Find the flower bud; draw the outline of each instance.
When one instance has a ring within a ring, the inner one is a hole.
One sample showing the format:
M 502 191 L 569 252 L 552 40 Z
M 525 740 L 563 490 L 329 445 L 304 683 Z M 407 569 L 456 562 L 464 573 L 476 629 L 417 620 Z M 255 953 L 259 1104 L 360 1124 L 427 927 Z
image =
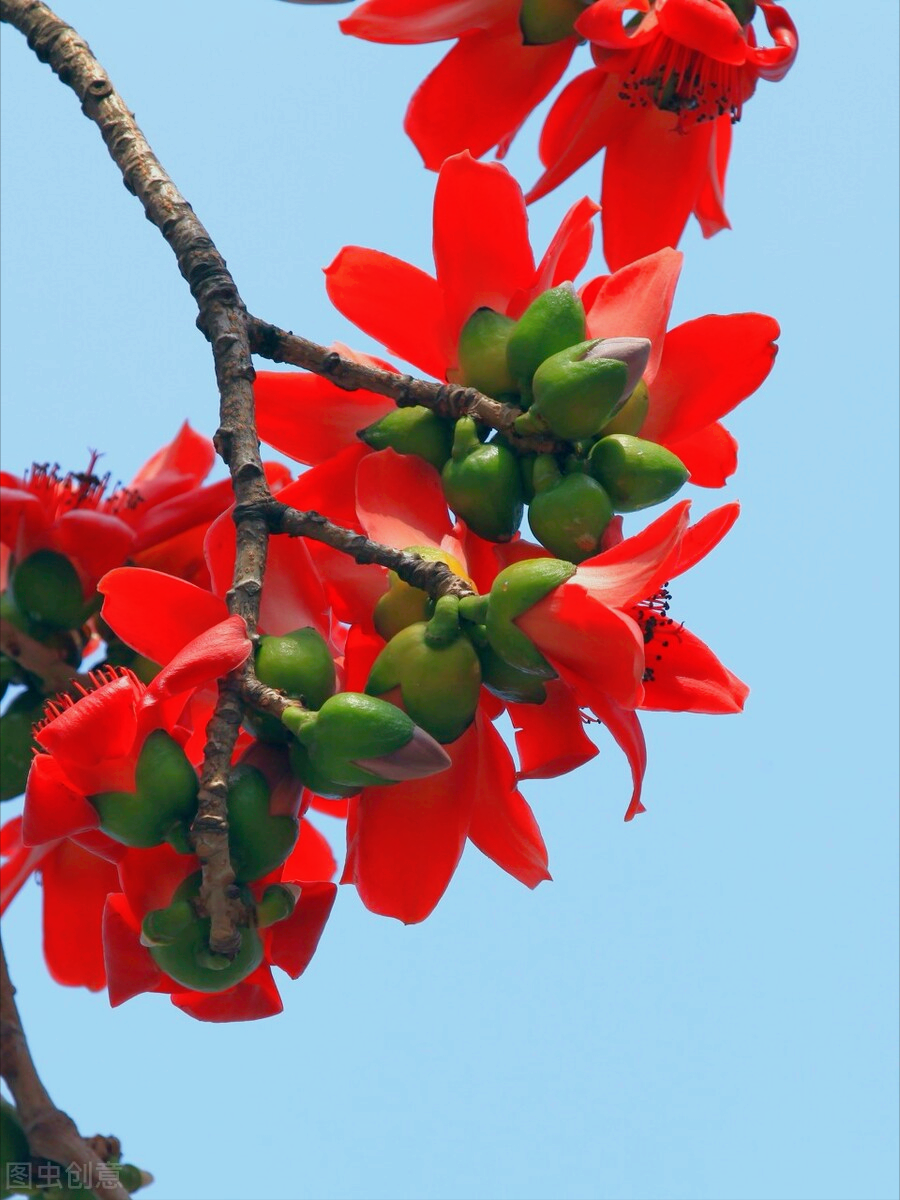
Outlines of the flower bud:
M 506 662 L 524 672 L 545 679 L 556 678 L 556 673 L 531 640 L 512 622 L 572 576 L 577 568 L 573 563 L 556 559 L 536 558 L 517 562 L 503 569 L 495 578 L 488 599 L 488 609 L 485 621 L 485 629 L 490 645 Z
M 0 802 L 23 794 L 34 753 L 32 731 L 34 724 L 41 719 L 44 701 L 42 697 L 30 691 L 26 691 L 12 702 L 0 718 Z
M 481 307 L 471 314 L 461 331 L 458 343 L 458 354 L 459 366 L 450 382 L 459 382 L 493 398 L 515 391 L 515 383 L 508 368 L 506 354 L 507 341 L 515 323 L 512 319 L 487 307 Z
M 376 450 L 391 448 L 402 454 L 415 455 L 427 461 L 439 471 L 450 456 L 453 433 L 452 423 L 438 416 L 429 409 L 422 406 L 412 406 L 396 409 L 357 434 L 368 445 Z
M 403 628 L 425 619 L 431 615 L 429 610 L 431 603 L 427 592 L 406 583 L 395 572 L 389 571 L 390 589 L 378 599 L 373 614 L 373 622 L 378 633 L 387 641 Z M 432 546 L 414 546 L 406 548 L 406 553 L 416 554 L 426 561 L 439 561 L 445 563 L 453 572 L 472 586 L 475 586 L 460 562 L 444 551 Z
M 508 663 L 488 644 L 478 650 L 481 667 L 483 684 L 490 692 L 509 703 L 525 703 L 542 704 L 546 699 L 546 692 L 543 682 L 537 676 L 520 670 Z
M 314 766 L 310 759 L 308 749 L 293 737 L 289 749 L 289 756 L 292 773 L 301 781 L 304 786 L 317 795 L 329 799 L 347 798 L 358 794 L 362 785 L 343 785 L 336 782 Z
M 88 798 L 98 813 L 102 830 L 116 840 L 128 846 L 143 848 L 158 845 L 167 840 L 171 827 L 177 823 L 189 825 L 196 811 L 198 784 L 196 773 L 178 743 L 164 730 L 154 730 L 146 739 L 136 763 L 134 792 L 109 792 L 92 795 Z
M 80 581 L 74 566 L 66 556 L 44 548 L 35 552 L 18 564 L 12 574 L 10 586 L 15 605 L 26 618 L 43 623 L 56 629 L 71 629 L 79 627 L 83 622 L 84 599 Z
M 311 627 L 305 627 L 282 636 L 261 636 L 256 656 L 256 674 L 261 682 L 286 693 L 290 697 L 302 700 L 307 708 L 318 709 L 333 694 L 336 683 L 335 667 L 328 645 L 319 632 Z
M 577 564 L 597 553 L 603 533 L 613 516 L 612 502 L 603 487 L 588 475 L 578 472 L 561 476 L 557 469 L 555 478 L 549 477 L 540 478 L 542 473 L 535 469 L 535 479 L 539 489 L 529 508 L 528 518 L 530 527 L 537 540 L 558 558 Z M 538 464 L 545 458 L 556 469 L 551 455 L 539 457 Z
M 270 811 L 271 796 L 268 784 L 260 771 L 251 766 L 239 765 L 232 769 L 228 787 L 227 804 L 229 853 L 236 878 L 243 882 L 259 878 L 269 873 L 286 860 L 296 843 L 299 832 L 299 823 L 296 817 L 285 814 L 273 815 Z
M 251 974 L 263 961 L 263 944 L 256 929 L 242 926 L 240 947 L 233 958 L 211 952 L 209 947 L 210 919 L 197 916 L 190 903 L 200 892 L 201 872 L 196 872 L 177 887 L 168 909 L 154 910 L 146 915 L 142 927 L 142 939 L 159 968 L 177 983 L 188 989 L 208 993 L 217 993 L 231 988 Z M 166 914 L 176 911 L 171 926 L 176 926 L 185 914 L 180 902 L 185 902 L 190 915 L 179 931 L 162 942 L 155 941 L 153 936 L 171 920 Z M 243 887 L 240 899 L 250 908 L 254 903 L 252 894 Z
M 265 928 L 290 916 L 294 911 L 301 889 L 295 885 L 273 884 L 266 888 L 261 899 L 256 906 L 257 924 L 258 928 Z
M 361 693 L 341 693 L 328 699 L 317 714 L 289 708 L 284 715 L 284 721 L 307 750 L 313 769 L 343 787 L 361 787 L 430 776 L 447 768 L 451 764 L 448 755 L 432 737 L 417 727 L 408 715 L 393 705 Z
M 609 494 L 617 511 L 632 512 L 663 502 L 675 494 L 688 479 L 689 473 L 680 459 L 659 444 L 625 434 L 616 434 L 597 441 L 590 452 L 589 463 L 591 475 L 601 483 Z
M 515 421 L 515 430 L 521 434 L 551 432 L 559 438 L 574 441 L 596 434 L 616 412 L 629 396 L 640 379 L 649 357 L 650 341 L 644 338 L 607 338 L 584 342 L 555 354 L 543 362 L 534 375 L 533 388 L 534 400 L 530 409 Z
M 518 529 L 524 512 L 523 487 L 516 454 L 501 442 L 495 441 L 486 445 L 479 441 L 474 420 L 464 416 L 456 424 L 452 457 L 443 469 L 442 476 L 444 495 L 451 509 L 476 533 L 487 540 L 499 542 L 509 541 Z
M 520 317 L 509 337 L 506 351 L 509 370 L 522 396 L 522 406 L 527 407 L 532 397 L 532 379 L 539 366 L 548 358 L 584 340 L 585 334 L 585 314 L 583 305 L 570 281 L 546 291 L 536 298 Z
M 626 434 L 635 435 L 639 434 L 649 410 L 649 392 L 646 384 L 641 378 L 635 387 L 632 393 L 612 418 L 605 424 L 600 432 L 601 438 L 615 434 Z
M 522 0 L 519 22 L 525 45 L 547 45 L 575 35 L 574 23 L 583 12 L 590 0 Z
M 399 686 L 404 708 L 414 722 L 441 743 L 447 744 L 456 740 L 472 722 L 477 707 L 481 681 L 481 672 L 477 654 L 468 638 L 458 630 L 455 639 L 444 645 L 437 646 L 428 642 L 428 624 L 421 622 L 402 630 L 384 648 L 373 665 L 366 686 L 366 693 L 380 696 Z

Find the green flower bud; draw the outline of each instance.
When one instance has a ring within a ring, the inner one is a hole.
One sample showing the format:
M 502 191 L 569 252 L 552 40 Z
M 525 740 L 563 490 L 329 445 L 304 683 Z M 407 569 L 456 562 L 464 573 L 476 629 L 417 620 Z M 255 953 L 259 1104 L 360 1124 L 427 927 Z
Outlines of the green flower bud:
M 600 482 L 609 494 L 617 511 L 632 512 L 663 502 L 675 494 L 688 479 L 689 473 L 680 459 L 659 444 L 625 434 L 617 434 L 603 438 L 595 443 L 590 453 L 589 464 L 592 476 Z
M 647 386 L 644 381 L 640 380 L 635 387 L 632 393 L 610 421 L 606 423 L 600 432 L 601 438 L 615 434 L 623 434 L 638 435 L 649 410 L 649 394 Z
M 142 922 L 141 933 L 141 943 L 147 947 L 169 945 L 176 941 L 197 917 L 188 899 L 181 899 L 172 903 L 166 908 L 149 911 Z
M 29 690 L 13 700 L 0 719 L 0 802 L 23 795 L 33 756 L 33 744 L 32 731 L 34 724 L 42 718 L 44 699 Z
M 286 860 L 296 843 L 299 832 L 299 823 L 296 817 L 285 814 L 270 814 L 270 789 L 263 774 L 252 766 L 238 765 L 232 769 L 228 787 L 227 802 L 229 852 L 236 878 L 243 882 L 259 878 L 269 873 Z
M 537 540 L 559 558 L 576 564 L 597 553 L 602 535 L 613 516 L 613 504 L 605 490 L 592 477 L 579 472 L 560 476 L 557 470 L 555 479 L 545 478 L 529 508 L 529 525 Z M 555 466 L 551 456 L 540 456 L 549 460 Z
M 458 345 L 459 366 L 450 382 L 459 382 L 492 397 L 516 391 L 516 387 L 507 365 L 506 353 L 507 341 L 515 323 L 512 319 L 487 307 L 483 307 L 476 310 L 467 320 L 460 333 Z
M 479 659 L 469 639 L 458 631 L 455 639 L 444 645 L 433 645 L 428 638 L 429 625 L 423 622 L 408 627 L 396 635 L 381 652 L 372 667 L 366 687 L 367 694 L 379 696 L 399 686 L 404 708 L 414 722 L 441 743 L 447 744 L 456 740 L 473 721 L 477 707 L 481 681 Z
M 528 45 L 546 45 L 560 41 L 575 34 L 574 23 L 583 12 L 590 0 L 522 0 L 519 21 L 524 43 Z
M 377 422 L 360 431 L 357 436 L 375 450 L 391 448 L 401 454 L 416 455 L 429 462 L 439 471 L 450 456 L 453 433 L 453 427 L 451 422 L 438 416 L 429 409 L 422 406 L 412 406 L 397 409 L 387 414 Z
M 393 705 L 361 693 L 340 693 L 326 701 L 317 714 L 295 709 L 286 711 L 284 719 L 308 752 L 310 761 L 315 769 L 342 786 L 363 787 L 426 777 L 446 769 L 451 764 L 448 755 L 431 736 L 417 727 L 408 715 Z
M 247 977 L 259 966 L 263 958 L 263 944 L 255 928 L 241 927 L 241 945 L 233 958 L 214 953 L 209 949 L 210 919 L 197 916 L 190 903 L 199 893 L 201 873 L 197 872 L 182 883 L 176 890 L 169 908 L 148 913 L 142 926 L 142 940 L 150 941 L 148 949 L 160 969 L 185 988 L 206 993 L 215 993 L 227 990 Z M 178 933 L 170 940 L 160 943 L 151 942 L 153 931 L 169 919 L 160 915 L 176 909 L 173 927 L 184 913 L 180 902 L 187 902 L 191 915 Z M 249 908 L 254 904 L 252 894 L 244 887 L 240 898 Z
M 522 395 L 522 406 L 527 407 L 532 397 L 532 379 L 539 366 L 548 358 L 585 340 L 585 314 L 583 305 L 570 281 L 545 292 L 535 299 L 518 320 L 507 343 L 507 360 L 511 374 L 517 384 Z
M 293 737 L 289 749 L 289 757 L 292 772 L 306 787 L 319 796 L 330 799 L 346 798 L 356 795 L 361 789 L 361 785 L 342 785 L 334 781 L 312 764 L 307 748 Z
M 267 927 L 289 917 L 294 911 L 300 891 L 300 887 L 278 884 L 273 884 L 267 887 L 260 902 L 256 905 L 257 925 L 260 929 Z
M 545 679 L 556 678 L 556 673 L 531 640 L 513 623 L 515 618 L 525 612 L 575 573 L 575 564 L 557 559 L 538 558 L 517 562 L 504 569 L 495 577 L 490 593 L 485 629 L 490 645 L 506 662 L 524 672 Z
M 725 0 L 726 5 L 733 13 L 742 26 L 746 26 L 753 20 L 756 10 L 756 3 L 752 0 Z
M 450 507 L 478 535 L 488 540 L 500 542 L 508 541 L 518 529 L 524 512 L 523 487 L 516 454 L 498 441 L 485 445 L 479 443 L 474 420 L 464 416 L 457 422 L 451 459 L 445 466 L 442 473 L 444 495 Z
M 595 435 L 615 413 L 631 393 L 642 375 L 649 357 L 650 341 L 644 338 L 607 338 L 584 342 L 555 354 L 543 362 L 534 375 L 533 388 L 534 400 L 530 409 L 515 421 L 515 430 L 522 434 L 551 432 L 559 438 L 575 441 Z
M 178 823 L 189 825 L 196 811 L 198 784 L 196 773 L 178 743 L 164 730 L 154 730 L 145 741 L 136 764 L 134 792 L 109 792 L 94 795 L 88 798 L 99 814 L 101 829 L 111 837 L 130 847 L 145 848 L 161 844 L 167 838 L 172 826 Z
M 543 682 L 536 675 L 527 673 L 518 669 L 507 662 L 488 644 L 478 650 L 482 673 L 482 682 L 488 690 L 505 701 L 512 703 L 527 703 L 542 704 L 546 699 L 546 692 Z
M 318 709 L 335 690 L 336 678 L 334 663 L 326 641 L 313 627 L 305 627 L 282 636 L 261 636 L 256 655 L 256 674 L 260 681 L 269 686 L 283 691 L 292 698 L 301 699 L 307 708 Z
M 80 579 L 71 561 L 63 555 L 51 550 L 46 549 L 37 551 L 17 565 L 12 574 L 10 585 L 15 604 L 19 611 L 29 619 L 41 622 L 55 629 L 74 629 L 82 624 L 84 601 Z
M 406 583 L 395 572 L 389 571 L 390 589 L 377 601 L 373 614 L 374 625 L 379 634 L 387 641 L 403 628 L 427 618 L 430 614 L 431 601 L 427 593 Z M 406 552 L 416 554 L 424 560 L 444 562 L 457 575 L 473 586 L 462 564 L 444 551 L 431 546 L 414 546 L 406 548 Z

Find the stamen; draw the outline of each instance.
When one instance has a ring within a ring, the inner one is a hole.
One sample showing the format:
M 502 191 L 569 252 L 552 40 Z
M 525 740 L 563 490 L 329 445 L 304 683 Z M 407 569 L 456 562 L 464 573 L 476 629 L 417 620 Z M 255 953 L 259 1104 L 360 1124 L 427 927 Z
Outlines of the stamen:
M 680 631 L 683 627 L 683 622 L 676 625 L 675 621 L 668 616 L 671 598 L 667 582 L 652 596 L 634 606 L 631 614 L 641 628 L 645 647 L 656 641 L 652 658 L 645 650 L 645 665 L 648 657 L 654 662 L 660 662 L 663 657 L 661 651 L 668 648 L 672 637 L 680 641 Z M 653 666 L 645 666 L 643 682 L 653 682 L 655 677 Z
M 47 700 L 44 706 L 44 716 L 32 726 L 32 736 L 49 725 L 66 711 L 74 706 L 83 698 L 99 690 L 118 679 L 127 676 L 137 683 L 137 676 L 127 668 L 107 664 L 88 672 L 88 686 L 76 679 L 70 686 L 76 691 L 76 696 L 67 691 L 61 691 L 51 699 Z
M 95 468 L 101 454 L 91 449 L 87 470 L 83 472 L 69 472 L 63 474 L 59 463 L 33 463 L 30 469 L 23 472 L 23 482 L 30 491 L 59 512 L 88 508 L 116 515 L 124 509 L 133 509 L 143 500 L 138 491 L 126 487 L 119 482 L 110 490 L 111 473 L 107 472 L 101 476 L 96 473 Z
M 695 124 L 730 114 L 733 124 L 740 119 L 743 103 L 748 94 L 741 68 L 717 60 L 661 35 L 638 50 L 631 69 L 620 78 L 618 96 L 632 107 L 653 107 L 678 115 L 678 131 L 683 132 Z

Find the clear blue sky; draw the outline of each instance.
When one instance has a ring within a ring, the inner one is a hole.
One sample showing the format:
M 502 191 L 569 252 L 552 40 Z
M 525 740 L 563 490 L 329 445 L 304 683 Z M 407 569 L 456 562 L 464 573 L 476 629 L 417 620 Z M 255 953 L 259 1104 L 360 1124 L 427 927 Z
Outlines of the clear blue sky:
M 105 996 L 60 989 L 48 980 L 39 951 L 39 887 L 30 884 L 9 914 L 7 946 L 35 1054 L 53 1095 L 87 1133 L 115 1131 L 130 1158 L 156 1174 L 155 1200 L 680 1200 L 889 1200 L 897 1195 L 897 498 L 897 4 L 875 0 L 861 9 L 827 0 L 791 6 L 802 34 L 799 62 L 781 85 L 761 84 L 737 130 L 727 196 L 734 229 L 706 244 L 691 230 L 675 317 L 758 309 L 781 320 L 783 346 L 770 381 L 729 420 L 741 444 L 741 470 L 724 495 L 742 499 L 742 520 L 718 552 L 678 585 L 676 609 L 753 688 L 744 717 L 650 717 L 646 815 L 624 826 L 628 769 L 607 739 L 597 760 L 564 781 L 527 786 L 550 850 L 553 881 L 531 894 L 470 849 L 437 913 L 417 928 L 371 916 L 345 888 L 309 974 L 283 986 L 283 1016 L 234 1028 L 200 1025 L 152 995 L 110 1012 Z M 328 307 L 320 270 L 346 242 L 378 247 L 430 269 L 432 181 L 400 129 L 405 102 L 440 48 L 376 47 L 340 37 L 335 24 L 344 7 L 301 8 L 268 0 L 78 4 L 59 2 L 106 66 L 163 162 L 218 242 L 252 311 L 319 340 L 377 349 Z M 2 29 L 3 467 L 18 471 L 36 458 L 80 469 L 94 446 L 123 480 L 187 418 L 212 433 L 216 401 L 210 358 L 170 252 L 127 191 L 73 97 L 6 26 Z M 595 163 L 533 209 L 534 242 L 542 248 L 570 202 L 599 184 Z M 536 177 L 534 120 L 509 160 L 523 183 Z

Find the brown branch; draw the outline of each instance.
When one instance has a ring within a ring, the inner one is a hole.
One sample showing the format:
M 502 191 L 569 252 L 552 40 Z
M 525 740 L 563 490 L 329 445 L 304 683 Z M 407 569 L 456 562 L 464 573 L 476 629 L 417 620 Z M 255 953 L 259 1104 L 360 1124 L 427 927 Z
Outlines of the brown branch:
M 254 376 L 248 337 L 246 310 L 224 260 L 201 222 L 162 167 L 109 78 L 84 40 L 39 0 L 1 0 L 0 17 L 21 31 L 34 51 L 80 99 L 84 114 L 97 125 L 112 158 L 119 168 L 127 188 L 139 199 L 147 216 L 171 247 L 198 306 L 197 324 L 211 344 L 220 396 L 220 422 L 214 443 L 230 469 L 237 504 L 249 504 L 269 497 L 254 422 L 252 383 Z M 243 713 L 236 683 L 225 681 L 210 725 L 202 773 L 195 847 L 203 865 L 202 901 L 211 919 L 210 948 L 225 953 L 235 953 L 241 939 L 227 893 L 234 879 L 229 857 L 225 797 L 232 752 Z M 234 581 L 227 598 L 229 610 L 244 617 L 251 637 L 256 631 L 267 544 L 266 523 L 249 517 L 238 524 Z
M 0 978 L 0 1048 L 2 1052 L 2 1073 L 15 1102 L 17 1113 L 32 1154 L 66 1166 L 76 1166 L 82 1178 L 90 1179 L 102 1169 L 103 1194 L 111 1200 L 128 1200 L 129 1194 L 119 1182 L 113 1179 L 104 1161 L 80 1135 L 72 1119 L 56 1107 L 39 1077 L 28 1047 L 15 1000 L 15 990 L 10 979 L 4 950 L 0 944 L 2 967 Z
M 339 353 L 249 315 L 248 328 L 252 352 L 273 362 L 290 364 L 320 375 L 344 390 L 364 389 L 393 399 L 399 408 L 419 405 L 429 408 L 441 416 L 455 420 L 464 415 L 470 415 L 484 424 L 502 433 L 509 444 L 524 453 L 558 453 L 571 449 L 567 443 L 555 439 L 515 434 L 512 425 L 523 410 L 488 397 L 473 388 L 418 379 L 344 358 Z

